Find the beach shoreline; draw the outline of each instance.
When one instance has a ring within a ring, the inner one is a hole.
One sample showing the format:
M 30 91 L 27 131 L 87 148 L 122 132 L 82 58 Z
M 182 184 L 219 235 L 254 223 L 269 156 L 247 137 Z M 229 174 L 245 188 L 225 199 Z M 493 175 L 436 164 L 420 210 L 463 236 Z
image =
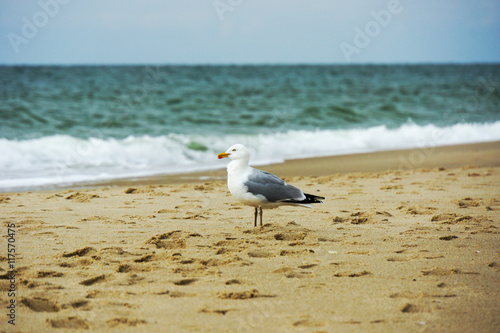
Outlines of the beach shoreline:
M 314 176 L 324 176 L 336 174 L 343 174 L 361 172 L 380 172 L 392 170 L 412 170 L 422 168 L 453 168 L 468 165 L 473 165 L 482 167 L 495 166 L 500 166 L 500 141 L 442 146 L 428 146 L 420 148 L 393 150 L 307 158 L 291 159 L 280 163 L 256 166 L 255 167 L 277 175 L 281 177 Z M 83 187 L 104 186 L 117 186 L 136 185 L 199 183 L 226 180 L 226 167 L 227 161 L 221 161 L 221 169 L 199 172 L 159 175 L 136 178 L 128 178 L 83 184 Z
M 500 141 L 485 142 L 439 146 L 430 145 L 419 148 L 391 150 L 305 158 L 290 159 L 280 163 L 261 165 L 254 166 L 281 177 L 310 176 L 321 176 L 361 172 L 379 172 L 393 170 L 413 170 L 421 168 L 436 168 L 440 167 L 451 168 L 465 165 L 486 166 L 500 166 Z M 115 179 L 90 181 L 62 184 L 44 185 L 39 187 L 27 186 L 23 188 L 3 190 L 0 193 L 7 193 L 39 191 L 101 187 L 110 186 L 143 185 L 192 184 L 226 180 L 226 167 L 227 161 L 220 161 L 220 168 L 212 170 L 170 174 L 160 174 L 148 176 L 119 178 Z M 252 155 L 249 163 L 252 167 Z M 307 168 L 302 167 L 307 164 Z

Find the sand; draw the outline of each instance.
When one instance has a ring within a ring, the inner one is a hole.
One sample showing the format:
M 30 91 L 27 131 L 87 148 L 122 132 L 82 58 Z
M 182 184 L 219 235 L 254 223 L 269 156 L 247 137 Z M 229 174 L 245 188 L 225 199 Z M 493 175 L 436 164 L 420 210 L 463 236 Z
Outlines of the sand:
M 3 312 L 0 321 L 0 332 L 96 331 L 100 332 L 499 332 L 500 327 L 500 151 L 498 143 L 435 148 L 422 159 L 416 157 L 421 150 L 390 152 L 288 162 L 282 165 L 264 167 L 310 193 L 326 196 L 325 202 L 312 209 L 288 207 L 264 211 L 264 227 L 253 228 L 253 208 L 239 205 L 229 194 L 219 172 L 208 173 L 208 179 L 200 181 L 188 175 L 185 182 L 168 182 L 168 178 L 120 182 L 112 186 L 19 193 L 0 193 L 0 216 L 3 234 L 0 251 L 0 302 Z M 16 257 L 15 296 L 9 297 L 8 238 L 14 239 Z M 13 299 L 15 303 L 15 326 L 8 323 L 8 306 Z M 336 170 L 341 160 L 349 164 L 348 171 Z M 14 235 L 8 236 L 9 223 L 15 223 Z

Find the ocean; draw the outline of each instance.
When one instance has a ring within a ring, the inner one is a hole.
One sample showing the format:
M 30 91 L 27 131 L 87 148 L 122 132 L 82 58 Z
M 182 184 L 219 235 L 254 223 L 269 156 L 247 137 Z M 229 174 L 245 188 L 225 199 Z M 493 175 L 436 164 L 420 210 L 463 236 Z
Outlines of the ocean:
M 114 179 L 190 172 L 225 168 L 227 161 L 218 161 L 216 155 L 235 143 L 242 143 L 251 149 L 253 165 L 261 165 L 299 158 L 500 140 L 500 64 L 480 64 L 476 65 L 291 65 L 207 66 L 0 66 L 0 192 L 30 190 L 68 186 Z

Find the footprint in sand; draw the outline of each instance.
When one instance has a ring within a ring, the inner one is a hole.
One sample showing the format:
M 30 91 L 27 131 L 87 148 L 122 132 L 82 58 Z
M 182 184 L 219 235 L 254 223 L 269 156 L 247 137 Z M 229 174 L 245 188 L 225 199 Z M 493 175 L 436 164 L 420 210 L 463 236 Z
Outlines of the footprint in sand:
M 83 247 L 85 248 L 75 250 L 71 252 L 67 253 L 63 253 L 62 256 L 63 257 L 67 258 L 72 257 L 76 257 L 74 256 L 80 257 L 89 255 L 95 253 L 96 251 L 94 248 L 90 247 Z
M 268 251 L 261 249 L 254 249 L 256 250 L 251 250 L 248 252 L 248 256 L 254 258 L 268 258 L 273 257 L 276 255 Z
M 149 262 L 155 260 L 156 260 L 156 256 L 153 254 L 146 254 L 139 258 L 134 260 L 134 262 L 138 263 L 142 263 Z
M 369 223 L 375 223 L 388 221 L 387 217 L 392 217 L 393 215 L 386 211 L 379 211 L 371 212 L 360 211 L 352 213 L 347 217 L 335 216 L 332 221 L 334 224 L 341 223 L 362 224 Z
M 180 230 L 176 230 L 170 232 L 154 236 L 147 241 L 146 240 L 146 244 L 154 244 L 157 248 L 170 249 L 186 248 L 186 243 L 185 239 L 191 237 L 203 237 L 199 234 L 195 233 L 188 233 Z
M 293 326 L 298 327 L 322 327 L 326 325 L 326 323 L 325 322 L 315 321 L 308 318 L 304 319 L 302 319 L 297 321 L 293 323 Z
M 156 212 L 156 213 L 161 214 L 173 214 L 178 213 L 178 210 L 174 209 L 161 209 Z
M 449 241 L 455 239 L 456 239 L 459 237 L 454 235 L 450 235 L 448 236 L 443 236 L 438 238 L 441 240 Z
M 228 285 L 237 284 L 241 284 L 241 281 L 237 279 L 233 279 L 226 281 L 225 284 Z
M 222 292 L 218 294 L 218 298 L 224 299 L 239 300 L 243 300 L 256 298 L 263 297 L 277 297 L 274 295 L 270 295 L 260 294 L 258 290 L 254 289 L 253 290 L 240 292 Z
M 437 210 L 437 208 L 428 206 L 429 207 L 424 207 L 415 205 L 409 206 L 403 206 L 405 205 L 397 207 L 397 209 L 402 211 L 406 213 L 406 214 L 415 215 L 428 215 L 433 214 L 433 212 Z
M 411 299 L 432 298 L 448 298 L 457 297 L 457 295 L 455 294 L 432 294 L 421 292 L 413 292 L 409 291 L 411 292 L 403 292 L 392 294 L 388 297 L 393 298 L 400 298 Z
M 438 267 L 430 270 L 425 270 L 421 271 L 424 276 L 446 276 L 458 274 L 468 274 L 477 275 L 480 273 L 474 272 L 464 272 L 459 269 L 453 268 L 442 268 Z
M 86 286 L 90 286 L 95 284 L 106 280 L 106 276 L 107 275 L 103 274 L 87 279 L 86 279 L 80 282 L 80 284 Z
M 77 300 L 70 303 L 69 304 L 72 308 L 84 310 L 91 310 L 90 303 L 88 300 Z
M 302 278 L 311 277 L 312 272 L 303 272 L 291 271 L 293 272 L 286 273 L 284 276 L 287 278 L 297 278 L 301 279 Z
M 133 270 L 132 266 L 128 264 L 121 264 L 117 267 L 116 272 L 121 273 L 127 273 Z
M 183 292 L 177 291 L 173 291 L 165 290 L 167 291 L 163 291 L 155 293 L 157 295 L 167 295 L 173 298 L 178 298 L 182 297 L 195 296 L 195 294 L 190 294 Z
M 307 233 L 305 232 L 282 232 L 275 234 L 274 237 L 275 240 L 294 241 L 301 240 L 305 239 L 307 237 Z
M 85 320 L 75 316 L 69 316 L 71 317 L 67 317 L 48 319 L 46 320 L 49 325 L 53 328 L 74 329 L 84 329 L 86 330 L 90 328 Z
M 314 250 L 310 249 L 304 249 L 300 250 L 283 250 L 280 252 L 280 256 L 295 256 L 293 255 L 301 256 L 307 254 L 314 254 L 315 252 Z
M 23 297 L 20 302 L 22 304 L 29 308 L 31 310 L 37 312 L 56 312 L 60 311 L 60 307 L 56 303 L 51 300 L 45 298 L 33 297 L 34 298 Z
M 336 277 L 359 277 L 366 276 L 372 274 L 371 272 L 364 270 L 366 271 L 356 272 L 347 271 L 345 272 L 341 272 L 333 275 Z
M 39 231 L 43 228 L 48 228 L 50 227 L 44 226 L 42 226 L 46 223 L 44 221 L 35 219 L 26 219 L 19 222 L 19 230 L 26 231 L 24 232 Z
M 401 185 L 388 185 L 380 187 L 380 190 L 398 190 L 403 189 L 403 186 Z
M 90 202 L 90 200 L 96 198 L 100 198 L 100 196 L 96 194 L 88 194 L 77 192 L 67 196 L 65 199 L 74 201 L 75 202 L 83 203 Z
M 123 192 L 126 194 L 147 194 L 151 196 L 170 196 L 170 194 L 166 192 L 160 191 L 162 190 L 157 190 L 157 186 L 152 185 L 147 187 L 146 187 L 138 189 L 139 188 L 128 188 Z
M 413 304 L 409 303 L 406 303 L 401 310 L 401 312 L 406 313 L 415 313 L 422 312 L 422 310 L 417 306 Z
M 203 308 L 198 311 L 201 313 L 211 313 L 223 315 L 226 315 L 227 312 L 234 310 L 235 309 L 211 309 Z
M 195 278 L 189 278 L 187 279 L 183 279 L 176 281 L 172 282 L 176 285 L 183 286 L 190 285 L 199 280 Z
M 302 278 L 309 277 L 311 276 L 311 272 L 297 271 L 290 267 L 282 267 L 271 272 L 271 273 L 278 274 L 283 274 L 284 277 L 289 278 Z
M 106 324 L 111 328 L 118 327 L 116 326 L 122 325 L 134 327 L 140 324 L 144 324 L 148 323 L 144 320 L 140 319 L 133 319 L 121 317 L 117 318 L 114 318 L 106 321 Z
M 479 207 L 481 204 L 481 199 L 474 199 L 470 197 L 466 197 L 466 198 L 460 200 L 459 199 L 457 203 L 459 207 L 460 208 Z

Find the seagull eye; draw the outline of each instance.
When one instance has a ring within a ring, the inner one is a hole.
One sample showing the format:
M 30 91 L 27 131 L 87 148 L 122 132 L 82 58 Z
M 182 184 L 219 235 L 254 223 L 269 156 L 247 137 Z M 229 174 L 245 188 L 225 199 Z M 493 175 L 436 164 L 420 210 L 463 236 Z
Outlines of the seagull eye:
M 236 149 L 232 149 L 232 151 L 236 151 Z

